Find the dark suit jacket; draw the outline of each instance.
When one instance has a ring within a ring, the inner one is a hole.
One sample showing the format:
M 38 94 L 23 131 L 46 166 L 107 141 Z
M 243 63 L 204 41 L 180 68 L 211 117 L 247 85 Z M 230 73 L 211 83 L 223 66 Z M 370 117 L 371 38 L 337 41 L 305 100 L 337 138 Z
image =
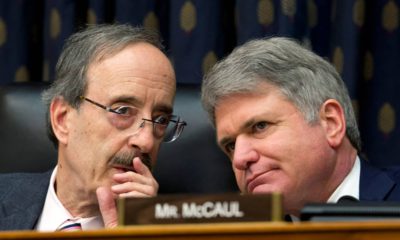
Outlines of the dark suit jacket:
M 395 168 L 379 169 L 372 166 L 365 161 L 361 159 L 360 184 L 360 201 L 400 201 L 400 168 L 398 167 Z
M 44 204 L 47 192 L 52 171 L 49 171 L 45 173 L 25 173 L 3 174 L 0 175 L 0 230 L 12 230 L 33 229 L 35 226 L 42 211 Z
M 52 171 L 40 174 L 6 174 L 0 175 L 0 230 L 4 230 L 33 229 L 42 211 L 46 196 L 50 178 Z M 360 201 L 400 201 L 400 168 L 381 170 L 371 166 L 365 161 L 361 160 L 360 189 Z

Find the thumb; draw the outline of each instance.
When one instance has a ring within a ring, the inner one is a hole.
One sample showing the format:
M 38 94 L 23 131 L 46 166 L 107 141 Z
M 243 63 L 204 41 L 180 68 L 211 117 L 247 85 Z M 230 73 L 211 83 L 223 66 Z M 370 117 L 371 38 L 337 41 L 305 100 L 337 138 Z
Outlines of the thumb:
M 101 187 L 97 188 L 96 193 L 99 205 L 100 210 L 103 220 L 105 228 L 112 228 L 117 226 L 118 224 L 117 212 L 116 205 L 114 200 L 113 195 L 110 189 L 105 187 Z

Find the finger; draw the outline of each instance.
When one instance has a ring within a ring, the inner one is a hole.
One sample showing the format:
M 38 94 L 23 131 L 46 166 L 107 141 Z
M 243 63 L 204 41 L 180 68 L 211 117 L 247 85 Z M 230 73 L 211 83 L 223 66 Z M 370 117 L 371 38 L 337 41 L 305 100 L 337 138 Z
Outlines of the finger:
M 145 194 L 138 192 L 129 192 L 127 193 L 123 193 L 119 195 L 122 198 L 135 198 L 142 197 L 140 198 L 148 197 L 152 197 Z
M 133 166 L 135 170 L 137 173 L 148 177 L 152 175 L 152 174 L 148 167 L 141 161 L 139 157 L 135 157 L 133 160 Z
M 126 183 L 114 185 L 111 188 L 112 192 L 119 195 L 119 194 L 131 192 L 139 192 L 144 194 L 148 196 L 154 196 L 157 194 L 158 188 L 158 184 L 150 185 L 145 185 L 133 182 L 126 182 Z
M 113 175 L 113 179 L 116 183 L 135 182 L 140 183 L 146 185 L 151 185 L 154 178 L 152 177 L 146 177 L 137 173 L 129 171 L 127 172 L 121 173 L 117 173 Z
M 111 190 L 105 187 L 101 187 L 97 188 L 96 193 L 99 205 L 100 210 L 103 220 L 104 224 L 106 228 L 112 228 L 117 226 L 118 225 L 116 205 Z

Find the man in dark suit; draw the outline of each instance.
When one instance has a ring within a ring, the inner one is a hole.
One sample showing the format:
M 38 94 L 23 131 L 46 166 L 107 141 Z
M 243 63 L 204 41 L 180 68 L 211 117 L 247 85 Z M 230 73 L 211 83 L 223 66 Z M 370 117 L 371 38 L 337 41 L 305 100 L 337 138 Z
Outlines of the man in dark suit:
M 242 192 L 255 194 L 260 193 L 279 192 L 283 194 L 284 213 L 299 217 L 301 208 L 307 203 L 316 202 L 337 202 L 342 196 L 351 196 L 360 200 L 400 200 L 399 178 L 397 172 L 384 172 L 372 167 L 358 156 L 361 149 L 360 137 L 356 119 L 345 84 L 333 66 L 323 59 L 292 40 L 285 38 L 269 38 L 250 41 L 235 49 L 228 57 L 216 64 L 204 78 L 202 86 L 202 103 L 216 128 L 218 145 L 231 160 L 238 185 Z
M 118 197 L 140 197 L 157 195 L 158 185 L 151 172 L 151 167 L 154 163 L 161 143 L 175 140 L 179 135 L 185 123 L 172 114 L 176 86 L 174 71 L 170 62 L 163 52 L 158 35 L 141 28 L 115 24 L 92 26 L 73 35 L 67 40 L 56 67 L 56 78 L 51 87 L 43 93 L 43 98 L 48 110 L 48 128 L 49 136 L 58 149 L 58 160 L 56 168 L 48 173 L 38 174 L 5 174 L 0 176 L 0 230 L 32 229 L 43 231 L 50 231 L 70 229 L 92 229 L 117 226 L 117 213 L 114 199 Z
M 10 174 L 0 174 L 0 230 L 25 230 L 34 229 L 38 219 L 42 212 L 49 185 L 50 178 L 52 171 L 51 172 L 32 174 L 28 173 L 24 174 L 20 173 Z

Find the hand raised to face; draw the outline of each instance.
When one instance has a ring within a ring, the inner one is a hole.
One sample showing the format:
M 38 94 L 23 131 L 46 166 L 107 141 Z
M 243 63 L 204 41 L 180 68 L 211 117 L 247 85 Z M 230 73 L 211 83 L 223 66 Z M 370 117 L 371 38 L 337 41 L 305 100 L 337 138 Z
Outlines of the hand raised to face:
M 150 170 L 137 156 L 133 161 L 133 168 L 137 172 L 129 171 L 114 174 L 113 179 L 117 184 L 110 187 L 99 187 L 96 191 L 100 210 L 103 220 L 105 228 L 117 227 L 118 221 L 117 210 L 115 202 L 115 198 L 122 197 L 150 197 L 156 195 L 159 187 Z

